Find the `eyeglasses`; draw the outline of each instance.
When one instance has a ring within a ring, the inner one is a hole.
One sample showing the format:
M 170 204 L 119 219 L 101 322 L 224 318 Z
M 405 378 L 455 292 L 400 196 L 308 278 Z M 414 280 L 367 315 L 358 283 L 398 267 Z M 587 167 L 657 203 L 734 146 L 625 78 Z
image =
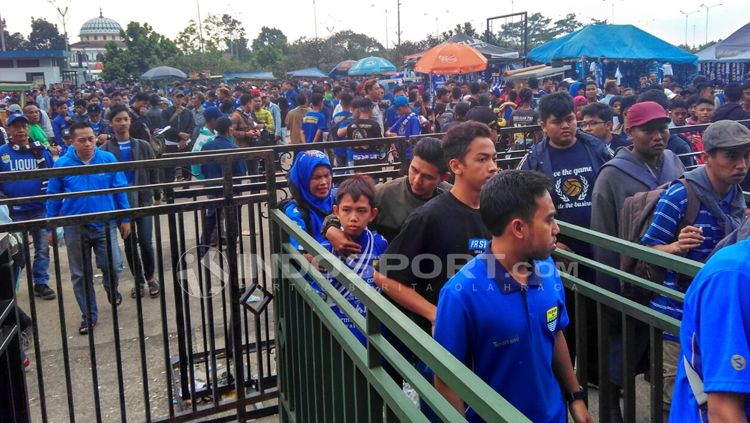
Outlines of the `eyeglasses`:
M 602 121 L 582 121 L 582 127 L 593 127 L 597 125 L 603 124 L 606 122 Z

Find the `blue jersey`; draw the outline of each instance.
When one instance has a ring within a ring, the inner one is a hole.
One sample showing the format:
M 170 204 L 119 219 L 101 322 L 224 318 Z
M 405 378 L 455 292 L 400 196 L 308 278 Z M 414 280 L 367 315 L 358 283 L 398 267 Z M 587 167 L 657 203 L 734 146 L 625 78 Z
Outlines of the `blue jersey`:
M 322 132 L 327 131 L 326 116 L 319 112 L 309 111 L 303 118 L 301 128 L 304 133 L 306 143 L 311 143 L 314 139 L 317 131 L 320 130 L 321 134 L 317 141 L 323 141 L 322 137 Z
M 374 283 L 374 273 L 378 268 L 380 256 L 383 254 L 387 246 L 387 242 L 384 237 L 365 228 L 365 231 L 358 237 L 356 241 L 361 247 L 361 253 L 347 257 L 339 257 L 343 262 L 363 279 L 368 285 L 378 293 L 382 290 Z M 362 316 L 366 316 L 366 307 L 347 286 L 341 283 L 336 278 L 331 278 L 331 283 L 344 297 Z M 342 321 L 364 345 L 365 339 L 363 335 L 343 312 L 336 305 L 332 305 L 332 309 Z
M 440 291 L 433 337 L 444 347 L 532 421 L 550 423 L 567 423 L 565 402 L 552 367 L 554 347 L 558 331 L 565 329 L 569 322 L 565 306 L 564 289 L 552 258 L 533 262 L 534 270 L 525 287 L 513 279 L 491 253 L 487 252 L 469 261 Z M 466 419 L 471 422 L 483 421 L 472 408 L 466 410 Z
M 412 136 L 421 134 L 421 128 L 419 118 L 415 113 L 411 112 L 409 114 L 401 116 L 390 128 L 390 132 L 394 132 L 399 136 L 405 137 L 407 140 Z M 411 160 L 411 147 L 407 142 L 406 149 L 406 158 Z
M 53 167 L 54 163 L 50 154 L 46 149 L 40 148 L 41 154 L 37 159 L 31 151 L 22 152 L 14 150 L 11 143 L 0 146 L 0 172 L 9 172 L 32 170 L 43 168 L 49 168 Z M 42 195 L 46 192 L 47 185 L 47 181 L 41 180 L 20 180 L 0 183 L 0 192 L 8 198 L 28 197 Z M 15 213 L 42 210 L 44 209 L 44 201 L 12 205 L 10 208 L 11 215 Z
M 687 208 L 688 199 L 686 189 L 682 183 L 676 181 L 662 195 L 655 208 L 653 221 L 641 240 L 642 243 L 649 246 L 670 244 L 676 240 L 679 229 L 678 225 L 685 215 Z M 700 262 L 704 262 L 716 245 L 725 235 L 717 220 L 702 203 L 695 221 L 689 224 L 702 229 L 704 239 L 703 243 L 686 254 L 686 258 Z M 651 307 L 656 310 L 680 320 L 682 319 L 682 304 L 678 301 L 662 296 L 660 296 L 651 301 Z M 686 287 L 677 285 L 677 274 L 670 270 L 665 274 L 664 286 L 684 292 Z M 729 214 L 731 209 L 732 196 L 733 190 L 727 197 L 718 204 L 724 213 Z M 670 334 L 665 334 L 666 339 L 678 341 L 676 337 Z
M 677 373 L 669 421 L 673 423 L 708 423 L 707 409 L 699 407 L 687 377 L 687 371 L 693 370 L 702 382 L 705 394 L 718 392 L 743 394 L 745 416 L 750 416 L 750 369 L 747 364 L 750 359 L 750 295 L 747 288 L 750 271 L 750 238 L 716 252 L 696 276 L 687 291 L 684 301 L 684 310 L 680 331 L 680 354 L 677 365 Z

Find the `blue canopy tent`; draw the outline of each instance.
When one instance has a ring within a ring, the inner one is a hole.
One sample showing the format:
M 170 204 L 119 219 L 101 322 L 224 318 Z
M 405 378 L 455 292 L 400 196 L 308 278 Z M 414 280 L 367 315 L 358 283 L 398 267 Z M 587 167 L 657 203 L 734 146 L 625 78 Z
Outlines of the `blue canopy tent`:
M 327 78 L 329 74 L 327 74 L 316 67 L 311 67 L 302 69 L 287 72 L 288 77 L 307 78 Z
M 225 73 L 223 77 L 225 81 L 229 81 L 238 79 L 249 80 L 276 80 L 272 72 L 256 71 L 258 72 L 247 72 Z
M 623 75 L 653 72 L 660 67 L 654 63 L 669 63 L 675 66 L 675 76 L 686 79 L 695 71 L 698 63 L 697 56 L 670 44 L 632 25 L 620 25 L 594 24 L 548 42 L 531 50 L 528 55 L 529 59 L 540 63 L 565 62 L 575 62 L 586 58 L 597 61 L 606 61 L 611 64 L 618 62 L 617 67 L 628 61 L 627 72 L 620 69 Z M 607 67 L 603 74 L 611 77 L 616 73 Z M 635 65 L 631 62 L 640 62 Z
M 737 82 L 742 83 L 749 72 L 750 74 L 750 23 L 745 25 L 741 28 L 722 41 L 706 48 L 697 53 L 700 63 L 700 70 L 701 74 L 706 76 L 709 80 L 718 81 L 722 83 Z

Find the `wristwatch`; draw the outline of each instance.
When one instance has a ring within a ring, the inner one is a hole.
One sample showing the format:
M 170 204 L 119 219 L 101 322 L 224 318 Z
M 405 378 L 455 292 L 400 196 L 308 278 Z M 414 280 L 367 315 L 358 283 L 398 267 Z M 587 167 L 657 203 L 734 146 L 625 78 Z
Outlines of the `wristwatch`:
M 569 404 L 575 401 L 579 400 L 583 400 L 587 404 L 588 397 L 586 388 L 579 386 L 575 392 L 570 393 L 566 393 L 566 400 Z

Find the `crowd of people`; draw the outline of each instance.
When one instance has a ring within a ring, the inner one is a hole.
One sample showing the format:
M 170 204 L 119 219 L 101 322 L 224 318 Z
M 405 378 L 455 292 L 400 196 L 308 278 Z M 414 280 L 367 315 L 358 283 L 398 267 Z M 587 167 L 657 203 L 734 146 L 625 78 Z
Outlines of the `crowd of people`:
M 404 137 L 408 175 L 380 183 L 356 173 L 334 188 L 334 168 L 384 162 L 387 154 L 398 154 L 395 145 L 332 148 L 331 154 L 313 146 L 297 154 L 288 175 L 293 201 L 280 205 L 287 216 L 363 278 L 371 287 L 389 298 L 422 328 L 533 421 L 565 422 L 568 411 L 576 422 L 593 421 L 586 408 L 586 383 L 610 384 L 617 393 L 622 385 L 622 327 L 618 316 L 610 316 L 607 334 L 611 357 L 610 373 L 578 382 L 572 364 L 576 358 L 572 296 L 566 294 L 550 253 L 557 247 L 618 269 L 626 262 L 619 254 L 559 234 L 558 220 L 708 264 L 693 281 L 670 270 L 655 277 L 643 262 L 633 273 L 687 294 L 684 305 L 666 296 L 656 296 L 580 265 L 578 277 L 683 321 L 682 334 L 664 334 L 665 403 L 673 422 L 696 421 L 696 416 L 749 411 L 747 376 L 743 377 L 750 345 L 748 296 L 740 292 L 749 230 L 743 189 L 750 163 L 750 129 L 735 121 L 750 118 L 750 83 L 725 85 L 721 97 L 705 78 L 698 77 L 684 87 L 670 80 L 643 76 L 640 88 L 621 87 L 615 82 L 531 80 L 517 91 L 513 83 L 492 89 L 485 83 L 449 81 L 432 96 L 422 84 L 397 87 L 389 92 L 375 79 L 329 83 L 292 83 L 206 87 L 174 85 L 166 96 L 138 87 L 118 87 L 98 80 L 77 91 L 58 86 L 31 91 L 26 105 L 10 104 L 2 134 L 0 172 L 149 160 L 164 153 L 227 150 L 248 147 L 390 137 Z M 86 335 L 97 325 L 97 305 L 93 294 L 91 250 L 102 273 L 108 300 L 115 307 L 123 301 L 118 282 L 124 265 L 117 234 L 124 240 L 125 257 L 136 281 L 130 296 L 160 296 L 160 284 L 154 275 L 153 220 L 144 218 L 63 227 L 73 288 L 83 317 L 78 332 Z M 221 166 L 210 164 L 159 171 L 145 169 L 0 184 L 0 193 L 9 198 L 148 185 L 171 181 L 222 177 Z M 8 218 L 19 221 L 159 205 L 161 192 L 145 188 L 138 191 L 24 203 L 9 207 Z M 49 253 L 47 245 L 57 234 L 42 228 L 31 233 L 35 254 L 26 261 L 32 268 L 35 296 L 49 301 L 57 295 L 49 286 Z M 470 421 L 481 421 L 426 365 L 402 348 L 419 371 Z M 648 363 L 648 326 L 637 326 L 634 351 L 640 373 Z M 507 150 L 528 150 L 516 169 L 498 172 L 496 155 Z M 208 210 L 199 242 L 204 246 L 214 244 L 220 209 Z M 364 316 L 366 309 L 357 294 L 331 276 L 331 284 Z M 260 162 L 235 162 L 233 176 L 259 173 Z M 340 308 L 331 308 L 362 342 L 366 340 Z M 500 127 L 533 126 L 512 136 L 498 135 Z M 611 414 L 609 421 L 620 421 L 619 395 L 614 395 Z M 710 124 L 671 135 L 669 127 Z M 732 279 L 732 292 L 715 287 L 723 279 Z M 313 264 L 317 261 L 296 240 L 291 241 Z M 413 141 L 415 134 L 445 134 Z M 422 404 L 425 414 L 435 418 L 428 405 Z

